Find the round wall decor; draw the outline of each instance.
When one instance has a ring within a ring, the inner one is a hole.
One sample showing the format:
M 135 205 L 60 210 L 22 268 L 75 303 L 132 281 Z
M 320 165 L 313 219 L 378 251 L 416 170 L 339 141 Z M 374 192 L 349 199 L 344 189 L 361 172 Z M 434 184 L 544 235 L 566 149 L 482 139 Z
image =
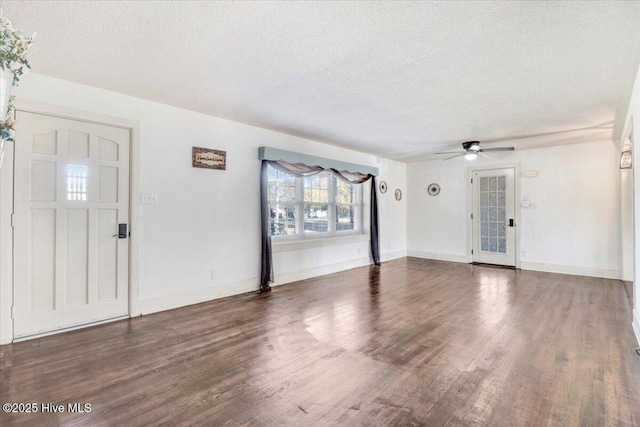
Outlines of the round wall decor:
M 430 183 L 428 187 L 428 191 L 429 195 L 434 196 L 438 195 L 441 189 L 438 183 Z
M 399 188 L 395 190 L 395 196 L 396 200 L 400 201 L 402 198 L 402 193 L 400 189 Z
M 381 181 L 379 184 L 379 189 L 380 193 L 386 193 L 387 189 L 387 183 L 385 181 Z

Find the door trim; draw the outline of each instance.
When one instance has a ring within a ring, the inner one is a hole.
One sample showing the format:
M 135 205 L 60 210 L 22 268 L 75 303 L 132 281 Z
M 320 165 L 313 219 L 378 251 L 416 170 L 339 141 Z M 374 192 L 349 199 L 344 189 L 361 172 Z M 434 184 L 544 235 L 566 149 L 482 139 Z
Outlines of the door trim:
M 515 229 L 515 269 L 521 269 L 521 263 L 521 216 L 520 163 L 502 164 L 479 166 L 468 166 L 466 171 L 467 195 L 467 204 L 466 208 L 467 216 L 466 228 L 467 234 L 467 245 L 468 263 L 473 263 L 473 258 L 471 252 L 473 248 L 473 221 L 470 216 L 473 212 L 473 187 L 471 183 L 471 179 L 474 172 L 501 169 L 514 169 L 515 201 L 515 220 L 516 224 Z
M 140 316 L 140 262 L 141 258 L 140 213 L 141 208 L 139 199 L 140 189 L 140 122 L 87 111 L 21 99 L 15 99 L 15 111 L 26 112 L 127 129 L 130 133 L 130 167 L 129 216 L 131 235 L 129 239 L 129 317 Z M 13 230 L 11 224 L 11 216 L 13 212 L 13 197 L 14 175 L 13 167 L 14 157 L 13 144 L 9 144 L 5 152 L 5 158 L 0 173 L 0 326 L 0 345 L 14 342 L 14 335 L 12 309 L 13 303 Z

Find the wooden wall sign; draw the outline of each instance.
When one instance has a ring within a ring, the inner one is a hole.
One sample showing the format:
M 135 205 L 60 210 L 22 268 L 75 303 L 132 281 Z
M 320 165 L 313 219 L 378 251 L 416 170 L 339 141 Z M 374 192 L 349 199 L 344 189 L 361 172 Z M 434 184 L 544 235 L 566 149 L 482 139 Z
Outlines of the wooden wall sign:
M 193 167 L 213 169 L 226 170 L 226 152 L 224 151 L 210 149 L 198 147 L 192 147 L 192 157 Z

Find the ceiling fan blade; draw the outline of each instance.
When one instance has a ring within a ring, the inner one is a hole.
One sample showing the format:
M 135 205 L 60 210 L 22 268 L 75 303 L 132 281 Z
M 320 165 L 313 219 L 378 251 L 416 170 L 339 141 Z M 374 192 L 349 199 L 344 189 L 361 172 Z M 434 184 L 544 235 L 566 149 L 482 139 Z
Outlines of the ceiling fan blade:
M 494 148 L 485 148 L 478 150 L 481 152 L 501 151 L 512 151 L 516 148 L 512 147 L 498 147 Z
M 448 157 L 442 160 L 444 160 L 444 161 L 452 159 L 456 157 L 462 156 L 466 154 L 467 153 L 459 153 L 453 156 L 449 157 Z
M 433 154 L 464 154 L 464 152 L 456 151 L 452 151 L 454 152 L 438 152 Z

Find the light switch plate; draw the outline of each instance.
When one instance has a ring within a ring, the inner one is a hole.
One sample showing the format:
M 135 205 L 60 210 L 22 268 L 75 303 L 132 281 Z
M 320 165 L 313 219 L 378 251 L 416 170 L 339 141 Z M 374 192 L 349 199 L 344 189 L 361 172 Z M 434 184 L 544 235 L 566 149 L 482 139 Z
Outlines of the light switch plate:
M 142 193 L 140 197 L 141 204 L 156 204 L 158 203 L 158 199 L 157 194 L 146 193 Z

